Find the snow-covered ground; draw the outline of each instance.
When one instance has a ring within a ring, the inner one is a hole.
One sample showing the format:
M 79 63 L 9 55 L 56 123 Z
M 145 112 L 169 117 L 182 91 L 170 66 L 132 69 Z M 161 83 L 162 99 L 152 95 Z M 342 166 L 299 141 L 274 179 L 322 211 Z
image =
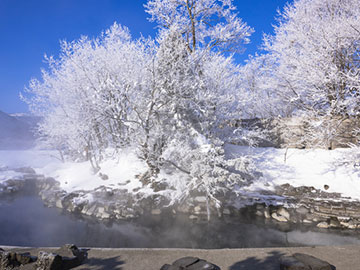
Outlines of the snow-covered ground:
M 38 174 L 42 174 L 48 177 L 52 177 L 59 181 L 61 188 L 68 192 L 79 190 L 92 190 L 102 186 L 116 188 L 128 189 L 129 191 L 141 186 L 141 184 L 135 176 L 144 172 L 145 168 L 144 164 L 132 153 L 124 150 L 118 158 L 109 159 L 105 162 L 101 164 L 101 172 L 107 175 L 109 179 L 103 180 L 99 175 L 95 175 L 89 162 L 83 162 L 79 163 L 73 162 L 62 163 L 60 160 L 56 151 L 50 151 L 30 150 L 28 151 L 0 151 L 0 182 L 10 179 L 21 179 L 22 174 L 9 170 L 1 169 L 2 168 L 7 168 L 32 167 Z
M 322 150 L 322 149 L 311 150 L 262 148 L 252 148 L 230 145 L 226 145 L 226 157 L 238 157 L 242 155 L 253 155 L 255 169 L 262 173 L 262 176 L 249 186 L 243 188 L 243 192 L 258 194 L 260 190 L 273 190 L 276 185 L 288 183 L 294 186 L 313 186 L 318 189 L 324 189 L 325 184 L 329 187 L 327 192 L 338 192 L 347 197 L 360 200 L 360 168 L 345 163 L 343 158 L 351 153 L 351 149 Z M 69 192 L 76 190 L 92 190 L 101 186 L 131 190 L 141 187 L 141 183 L 135 176 L 143 173 L 146 169 L 143 162 L 136 157 L 134 153 L 125 150 L 119 157 L 110 159 L 101 165 L 101 172 L 110 178 L 104 181 L 99 175 L 94 175 L 89 162 L 79 163 L 62 163 L 56 157 L 56 151 L 33 151 L 0 151 L 0 177 L 0 182 L 13 178 L 21 179 L 21 174 L 8 170 L 1 169 L 5 167 L 11 168 L 26 167 L 33 167 L 37 173 L 54 178 L 60 182 L 61 188 Z M 173 175 L 171 180 L 173 186 L 179 187 L 183 186 L 178 175 Z M 170 177 L 162 172 L 161 177 Z
M 351 154 L 352 148 L 329 150 L 319 149 L 291 149 L 261 148 L 253 148 L 230 145 L 226 145 L 226 155 L 230 158 L 237 157 L 246 154 L 254 157 L 254 167 L 264 175 L 248 187 L 244 187 L 244 192 L 256 192 L 260 190 L 273 190 L 275 186 L 287 183 L 295 187 L 302 186 L 311 186 L 325 191 L 325 184 L 329 187 L 327 191 L 340 193 L 344 196 L 356 199 L 360 199 L 360 168 L 352 165 L 345 162 L 347 156 Z
M 69 192 L 76 190 L 92 190 L 102 186 L 116 188 L 126 189 L 130 191 L 143 185 L 141 183 L 135 176 L 145 172 L 146 168 L 144 163 L 136 157 L 135 153 L 124 150 L 120 156 L 109 159 L 101 164 L 101 168 L 100 172 L 108 177 L 108 179 L 104 180 L 97 174 L 95 175 L 89 162 L 76 163 L 72 162 L 63 163 L 55 162 L 48 164 L 45 167 L 36 169 L 37 172 L 54 178 L 60 182 L 61 188 Z

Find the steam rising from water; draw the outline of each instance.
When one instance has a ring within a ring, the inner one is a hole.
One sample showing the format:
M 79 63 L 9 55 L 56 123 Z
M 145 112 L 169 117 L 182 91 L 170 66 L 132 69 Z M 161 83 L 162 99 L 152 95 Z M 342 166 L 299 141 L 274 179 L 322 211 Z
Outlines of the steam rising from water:
M 283 232 L 260 225 L 242 222 L 238 220 L 213 220 L 209 223 L 194 223 L 185 216 L 180 216 L 175 219 L 163 217 L 152 217 L 144 218 L 134 221 L 127 221 L 110 224 L 99 223 L 93 220 L 81 219 L 73 215 L 63 214 L 57 209 L 52 209 L 44 207 L 41 200 L 34 196 L 24 196 L 9 202 L 0 201 L 0 245 L 43 246 L 59 246 L 66 243 L 74 243 L 80 246 L 97 247 L 157 248 L 225 248 L 260 247 L 295 246 L 312 245 L 336 245 L 353 244 L 360 245 L 360 238 L 351 235 L 298 230 Z

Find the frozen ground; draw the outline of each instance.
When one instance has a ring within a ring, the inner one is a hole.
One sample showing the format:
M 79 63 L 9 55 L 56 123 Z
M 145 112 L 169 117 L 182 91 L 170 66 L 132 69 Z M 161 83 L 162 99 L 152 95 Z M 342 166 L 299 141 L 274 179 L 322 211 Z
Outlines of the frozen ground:
M 322 149 L 311 150 L 262 148 L 252 148 L 230 145 L 226 145 L 226 157 L 237 157 L 243 155 L 251 155 L 254 159 L 254 167 L 264 175 L 247 187 L 242 188 L 244 193 L 258 195 L 260 190 L 273 190 L 276 185 L 288 183 L 294 186 L 313 186 L 318 189 L 324 189 L 325 185 L 329 186 L 328 192 L 338 192 L 347 197 L 360 200 L 360 168 L 344 163 L 344 157 L 351 154 L 351 149 L 322 150 Z M 109 177 L 106 181 L 93 174 L 89 163 L 61 163 L 56 157 L 56 151 L 0 151 L 0 182 L 13 178 L 21 179 L 21 174 L 4 168 L 33 167 L 37 173 L 52 177 L 59 181 L 63 189 L 69 192 L 76 190 L 92 190 L 101 186 L 125 189 L 131 191 L 141 186 L 140 182 L 135 176 L 145 172 L 144 163 L 137 158 L 134 153 L 125 150 L 120 157 L 111 159 L 102 164 L 101 172 Z M 173 185 L 177 187 L 179 192 L 184 187 L 179 178 L 180 174 L 170 176 L 163 172 L 159 176 L 169 178 Z

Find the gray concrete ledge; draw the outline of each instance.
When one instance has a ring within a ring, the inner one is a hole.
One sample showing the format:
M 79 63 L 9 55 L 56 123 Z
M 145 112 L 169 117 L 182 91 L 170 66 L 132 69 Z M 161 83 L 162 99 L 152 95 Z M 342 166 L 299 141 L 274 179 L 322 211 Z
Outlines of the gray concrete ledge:
M 121 249 L 99 248 L 89 248 L 88 255 L 88 260 L 82 265 L 73 269 L 104 270 L 159 270 L 162 265 L 166 263 L 171 263 L 180 257 L 189 256 L 194 256 L 199 257 L 220 266 L 222 270 L 279 270 L 279 257 L 283 255 L 290 255 L 294 253 L 305 253 L 326 261 L 335 266 L 337 270 L 353 270 L 360 269 L 360 246 L 318 246 L 316 247 L 274 248 L 225 249 L 209 250 L 177 249 Z M 29 252 L 33 255 L 37 255 L 38 251 L 42 250 L 50 252 L 58 248 L 35 248 L 13 247 L 1 246 L 6 250 L 12 249 L 21 252 Z

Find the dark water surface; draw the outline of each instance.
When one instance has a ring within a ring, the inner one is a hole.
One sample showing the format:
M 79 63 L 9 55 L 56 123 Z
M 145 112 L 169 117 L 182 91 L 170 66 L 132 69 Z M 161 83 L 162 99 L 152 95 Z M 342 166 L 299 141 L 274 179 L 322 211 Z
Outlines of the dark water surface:
M 70 242 L 82 247 L 145 248 L 239 248 L 262 247 L 302 246 L 317 245 L 338 245 L 353 244 L 360 245 L 360 237 L 359 233 L 339 231 L 323 231 L 308 227 L 298 227 L 286 232 L 276 229 L 273 225 L 260 222 L 253 222 L 237 219 L 219 220 L 214 218 L 211 222 L 196 223 L 190 220 L 185 216 L 179 216 L 175 219 L 163 217 L 151 217 L 135 220 L 104 224 L 95 220 L 85 219 L 71 214 L 63 213 L 58 209 L 44 207 L 41 199 L 36 196 L 23 196 L 0 202 L 0 245 L 35 246 L 59 246 Z

